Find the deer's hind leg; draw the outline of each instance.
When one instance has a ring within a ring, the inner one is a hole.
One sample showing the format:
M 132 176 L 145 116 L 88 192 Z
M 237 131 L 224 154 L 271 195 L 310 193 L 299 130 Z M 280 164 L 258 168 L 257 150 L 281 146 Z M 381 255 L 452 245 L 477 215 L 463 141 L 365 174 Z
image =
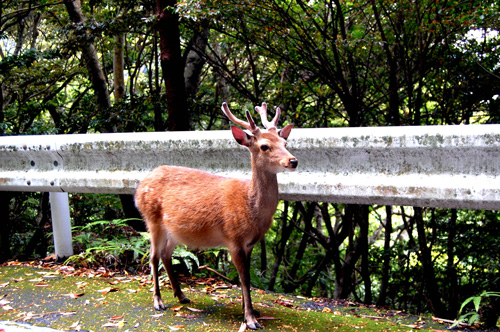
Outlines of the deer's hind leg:
M 154 285 L 153 296 L 154 308 L 157 310 L 165 310 L 166 308 L 162 301 L 161 296 L 160 288 L 159 283 L 158 272 L 159 261 L 161 257 L 162 248 L 165 246 L 161 244 L 166 241 L 167 237 L 167 233 L 159 229 L 150 229 L 151 239 L 150 260 L 150 264 L 153 276 L 153 281 Z
M 161 252 L 161 258 L 167 272 L 175 297 L 177 297 L 180 303 L 189 303 L 190 301 L 181 290 L 176 273 L 174 272 L 172 262 L 172 254 L 177 244 L 172 239 L 168 239 L 167 235 L 167 240 L 164 247 Z

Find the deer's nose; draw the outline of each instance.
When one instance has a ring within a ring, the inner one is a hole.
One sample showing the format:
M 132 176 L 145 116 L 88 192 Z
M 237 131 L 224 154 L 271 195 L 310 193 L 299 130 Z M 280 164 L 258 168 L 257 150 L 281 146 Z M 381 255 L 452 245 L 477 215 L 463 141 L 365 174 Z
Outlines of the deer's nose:
M 296 168 L 298 165 L 298 160 L 296 159 L 290 159 L 289 161 L 291 169 L 292 168 Z

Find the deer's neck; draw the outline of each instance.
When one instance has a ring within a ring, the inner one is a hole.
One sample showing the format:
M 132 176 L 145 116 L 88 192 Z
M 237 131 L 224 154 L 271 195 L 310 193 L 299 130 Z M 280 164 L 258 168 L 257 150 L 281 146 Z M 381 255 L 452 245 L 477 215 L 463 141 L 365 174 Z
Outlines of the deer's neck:
M 250 207 L 252 211 L 252 214 L 258 223 L 267 230 L 270 226 L 278 203 L 278 183 L 276 174 L 265 171 L 253 169 L 252 172 L 252 178 L 250 182 Z

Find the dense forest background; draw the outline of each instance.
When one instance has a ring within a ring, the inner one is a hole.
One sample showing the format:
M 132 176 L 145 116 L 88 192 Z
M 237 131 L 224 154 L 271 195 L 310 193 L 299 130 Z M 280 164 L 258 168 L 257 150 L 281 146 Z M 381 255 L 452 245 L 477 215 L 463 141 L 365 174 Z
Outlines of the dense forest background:
M 491 0 L 437 1 L 433 0 L 305 1 L 298 0 L 261 2 L 246 0 L 205 1 L 143 0 L 62 0 L 3 0 L 0 4 L 0 135 L 8 135 L 228 129 L 219 107 L 224 100 L 241 112 L 263 102 L 282 108 L 282 121 L 301 127 L 444 125 L 500 123 L 500 2 Z M 256 286 L 276 291 L 353 300 L 419 312 L 430 312 L 439 317 L 456 318 L 461 304 L 467 298 L 483 294 L 482 315 L 489 309 L 498 315 L 500 304 L 487 294 L 500 291 L 500 214 L 495 211 L 474 211 L 394 206 L 367 206 L 303 202 L 281 202 L 275 223 L 262 244 L 254 250 L 253 281 Z M 47 193 L 0 193 L 1 220 L 0 261 L 16 258 L 45 257 L 50 249 L 50 210 Z M 130 196 L 71 194 L 71 211 L 79 245 L 97 235 L 83 232 L 88 224 L 103 220 L 115 220 L 137 216 Z M 224 250 L 212 250 L 193 257 L 228 275 L 235 275 Z M 136 228 L 119 241 L 129 241 L 142 224 L 130 222 Z M 112 228 L 111 235 L 125 234 L 126 224 L 119 223 L 120 229 Z

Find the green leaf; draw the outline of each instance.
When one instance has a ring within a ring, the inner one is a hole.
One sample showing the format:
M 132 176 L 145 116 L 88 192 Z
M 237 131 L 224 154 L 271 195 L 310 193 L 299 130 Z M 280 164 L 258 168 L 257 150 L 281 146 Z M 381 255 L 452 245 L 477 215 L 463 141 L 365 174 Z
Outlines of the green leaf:
M 469 297 L 469 298 L 465 300 L 462 304 L 460 308 L 459 313 L 461 313 L 466 305 L 474 299 L 474 297 Z
M 479 310 L 480 303 L 482 298 L 481 296 L 477 296 L 479 297 L 474 297 L 473 300 L 476 312 Z

